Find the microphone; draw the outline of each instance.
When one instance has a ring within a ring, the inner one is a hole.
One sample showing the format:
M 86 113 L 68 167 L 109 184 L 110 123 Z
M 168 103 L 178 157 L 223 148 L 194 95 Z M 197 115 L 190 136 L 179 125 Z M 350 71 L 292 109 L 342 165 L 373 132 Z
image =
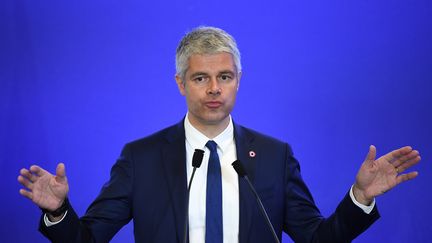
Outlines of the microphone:
M 190 191 L 192 183 L 196 170 L 196 169 L 200 167 L 203 159 L 204 154 L 204 150 L 196 149 L 193 155 L 192 162 L 193 169 L 191 177 L 188 185 L 186 203 L 185 214 L 184 233 L 184 241 L 182 242 L 186 243 L 187 242 L 188 228 L 188 219 L 189 203 Z
M 265 219 L 268 226 L 272 233 L 275 240 L 275 242 L 280 243 L 280 242 L 272 225 L 269 218 L 267 213 L 264 207 L 258 194 L 250 181 L 244 168 L 239 160 L 237 160 L 232 163 L 232 165 L 239 176 L 245 179 L 254 195 L 259 206 L 261 213 Z

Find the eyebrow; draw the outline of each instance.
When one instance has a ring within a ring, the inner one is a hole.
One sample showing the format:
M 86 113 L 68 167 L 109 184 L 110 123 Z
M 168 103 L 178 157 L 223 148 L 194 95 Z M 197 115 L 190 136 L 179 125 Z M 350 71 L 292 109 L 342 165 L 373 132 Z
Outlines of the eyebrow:
M 197 71 L 199 72 L 196 72 L 190 75 L 190 79 L 193 79 L 198 76 L 210 76 L 207 72 L 203 72 Z M 219 74 L 216 75 L 229 74 L 235 76 L 236 76 L 235 72 L 232 72 L 234 71 L 227 69 L 229 70 L 223 70 L 217 73 Z
M 208 74 L 204 72 L 195 72 L 197 73 L 193 73 L 190 77 L 192 79 L 198 76 L 208 76 Z
M 224 70 L 218 73 L 220 74 L 218 75 L 223 74 L 229 74 L 235 76 L 235 72 L 234 72 L 230 70 Z

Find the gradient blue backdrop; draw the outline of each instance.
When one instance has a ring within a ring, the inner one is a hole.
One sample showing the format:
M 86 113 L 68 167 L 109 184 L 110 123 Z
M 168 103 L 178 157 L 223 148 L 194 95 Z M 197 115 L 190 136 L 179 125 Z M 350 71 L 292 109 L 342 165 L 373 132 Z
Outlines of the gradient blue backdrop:
M 370 144 L 375 144 L 380 155 L 395 148 L 409 144 L 420 150 L 423 160 L 416 168 L 421 176 L 376 199 L 383 217 L 355 242 L 430 242 L 432 238 L 431 210 L 432 198 L 430 193 L 431 179 L 432 95 L 432 5 L 430 0 L 360 1 L 200 1 L 196 0 L 174 1 L 63 1 L 1 0 L 0 5 L 0 139 L 1 242 L 47 242 L 37 231 L 40 210 L 18 194 L 20 186 L 16 180 L 20 168 L 38 164 L 52 171 L 58 162 L 65 162 L 70 184 L 70 201 L 81 216 L 109 176 L 109 170 L 126 142 L 145 136 L 180 120 L 186 112 L 185 100 L 178 92 L 174 80 L 174 54 L 178 41 L 187 30 L 202 24 L 221 27 L 236 37 L 242 53 L 244 72 L 233 117 L 237 122 L 289 142 L 301 163 L 303 175 L 324 215 L 329 215 L 350 187 Z M 112 242 L 133 242 L 132 226 L 127 225 Z M 283 242 L 292 242 L 285 234 Z

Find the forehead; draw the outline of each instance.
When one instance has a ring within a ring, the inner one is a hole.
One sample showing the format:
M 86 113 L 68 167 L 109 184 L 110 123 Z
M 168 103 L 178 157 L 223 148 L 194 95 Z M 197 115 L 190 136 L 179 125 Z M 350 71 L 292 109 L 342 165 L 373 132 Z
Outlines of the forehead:
M 214 73 L 218 73 L 224 71 L 230 71 L 235 73 L 235 66 L 232 54 L 224 52 L 219 53 L 211 54 L 195 54 L 191 55 L 188 61 L 189 66 L 188 69 L 187 74 L 191 74 L 197 72 L 201 72 L 210 74 Z

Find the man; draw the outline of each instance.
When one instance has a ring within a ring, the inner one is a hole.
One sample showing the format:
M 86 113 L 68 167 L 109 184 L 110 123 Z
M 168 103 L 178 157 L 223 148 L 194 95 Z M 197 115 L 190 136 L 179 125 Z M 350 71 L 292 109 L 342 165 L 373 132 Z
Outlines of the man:
M 349 242 L 370 226 L 379 216 L 374 199 L 402 182 L 416 177 L 418 172 L 401 173 L 420 161 L 419 153 L 408 146 L 393 151 L 375 160 L 376 150 L 372 145 L 357 175 L 355 183 L 332 215 L 326 219 L 322 217 L 301 177 L 298 163 L 294 157 L 288 144 L 233 123 L 230 114 L 234 105 L 241 77 L 240 54 L 233 38 L 223 30 L 211 27 L 199 27 L 188 33 L 181 41 L 176 52 L 176 80 L 180 93 L 186 97 L 188 112 L 182 121 L 145 138 L 127 144 L 111 172 L 111 178 L 80 220 L 67 200 L 68 186 L 64 164 L 58 164 L 55 176 L 37 166 L 21 170 L 18 180 L 27 190 L 21 188 L 20 193 L 31 200 L 44 211 L 40 225 L 41 232 L 54 242 L 108 242 L 121 227 L 133 219 L 135 242 L 183 242 L 186 217 L 188 223 L 187 237 L 191 243 L 202 242 L 273 242 L 273 237 L 258 209 L 255 200 L 245 182 L 239 178 L 230 164 L 238 158 L 244 166 L 260 196 L 279 239 L 284 231 L 296 242 Z M 202 166 L 198 169 L 190 194 L 189 214 L 186 216 L 187 182 L 192 173 L 192 158 L 194 149 L 205 150 Z

